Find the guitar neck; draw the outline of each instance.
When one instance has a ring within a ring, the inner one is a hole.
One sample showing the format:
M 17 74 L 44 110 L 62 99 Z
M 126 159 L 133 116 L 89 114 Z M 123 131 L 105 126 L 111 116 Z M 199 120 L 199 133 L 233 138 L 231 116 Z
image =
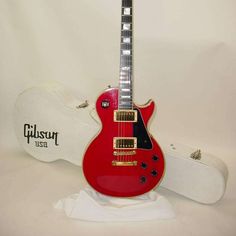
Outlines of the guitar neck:
M 119 109 L 132 109 L 133 107 L 132 76 L 133 66 L 133 62 L 132 58 L 133 54 L 133 46 L 132 48 L 133 42 L 133 21 L 132 17 L 133 13 L 133 9 L 132 7 L 133 5 L 132 0 L 122 0 L 121 21 L 121 27 L 120 60 L 120 66 L 119 89 L 119 104 L 118 102 Z

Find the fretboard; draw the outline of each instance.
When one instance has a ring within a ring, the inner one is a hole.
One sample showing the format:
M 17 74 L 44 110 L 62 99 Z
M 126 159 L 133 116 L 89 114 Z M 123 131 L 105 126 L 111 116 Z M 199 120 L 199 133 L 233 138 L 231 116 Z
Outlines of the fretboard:
M 132 78 L 133 62 L 132 58 L 133 54 L 132 46 L 133 42 L 132 33 L 133 27 L 132 14 L 133 10 L 132 5 L 132 0 L 122 0 L 121 23 L 121 35 L 120 58 L 120 66 L 119 89 L 119 109 L 132 109 L 133 107 L 133 103 L 132 82 Z

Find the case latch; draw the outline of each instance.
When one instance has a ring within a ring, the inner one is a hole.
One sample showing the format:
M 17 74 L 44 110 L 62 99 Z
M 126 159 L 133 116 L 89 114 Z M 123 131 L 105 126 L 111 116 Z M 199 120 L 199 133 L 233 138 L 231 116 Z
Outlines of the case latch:
M 89 104 L 87 100 L 84 100 L 86 101 L 80 104 L 81 105 L 76 106 L 77 109 L 84 108 L 86 108 Z

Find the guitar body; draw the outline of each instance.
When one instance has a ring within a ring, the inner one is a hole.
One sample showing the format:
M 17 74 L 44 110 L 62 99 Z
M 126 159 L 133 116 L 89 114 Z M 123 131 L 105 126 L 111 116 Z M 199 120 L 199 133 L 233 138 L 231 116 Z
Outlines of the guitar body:
M 137 115 L 135 122 L 119 122 L 114 119 L 115 110 L 118 110 L 118 89 L 114 88 L 110 88 L 100 95 L 96 103 L 96 109 L 102 123 L 102 127 L 99 133 L 93 140 L 88 147 L 85 153 L 83 161 L 83 172 L 89 184 L 96 190 L 107 195 L 121 197 L 130 197 L 143 194 L 153 189 L 160 181 L 163 175 L 164 169 L 164 159 L 161 149 L 157 143 L 147 130 L 147 124 L 154 110 L 154 102 L 150 101 L 145 106 L 139 107 L 134 105 L 133 109 Z M 128 141 L 127 145 L 123 145 L 122 141 L 116 139 L 131 140 L 132 144 Z

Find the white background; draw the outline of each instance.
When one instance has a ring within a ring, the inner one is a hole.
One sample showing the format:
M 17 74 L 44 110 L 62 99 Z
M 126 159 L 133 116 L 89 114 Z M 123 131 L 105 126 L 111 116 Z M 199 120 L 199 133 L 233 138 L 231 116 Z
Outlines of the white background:
M 145 103 L 151 97 L 157 102 L 157 112 L 150 129 L 172 140 L 203 149 L 219 157 L 227 163 L 230 174 L 225 198 L 215 206 L 202 206 L 162 190 L 169 197 L 179 213 L 175 221 L 143 223 L 138 225 L 134 223 L 126 225 L 127 230 L 121 232 L 119 224 L 111 225 L 95 224 L 72 222 L 64 218 L 55 219 L 53 209 L 48 214 L 50 204 L 41 207 L 46 211 L 34 213 L 33 206 L 35 198 L 40 202 L 42 192 L 34 192 L 30 201 L 32 207 L 28 213 L 28 221 L 22 224 L 25 214 L 18 218 L 16 209 L 25 209 L 23 202 L 11 207 L 15 198 L 10 196 L 22 192 L 24 188 L 15 189 L 14 177 L 1 181 L 3 191 L 0 206 L 7 206 L 0 217 L 0 225 L 5 235 L 43 235 L 64 235 L 69 232 L 73 235 L 92 235 L 95 231 L 104 235 L 134 234 L 139 235 L 173 235 L 174 231 L 182 235 L 201 235 L 220 235 L 235 235 L 236 228 L 233 224 L 236 218 L 235 205 L 235 190 L 236 112 L 235 104 L 236 92 L 236 0 L 134 0 L 134 78 L 135 101 L 139 104 Z M 21 153 L 15 138 L 12 123 L 12 113 L 17 95 L 27 88 L 51 80 L 59 81 L 77 93 L 94 101 L 99 93 L 108 85 L 117 85 L 119 76 L 120 4 L 120 0 L 37 0 L 0 0 L 0 141 L 3 154 L 0 158 L 1 172 L 7 175 L 23 165 L 41 169 L 45 174 L 43 178 L 39 173 L 37 181 L 42 181 L 41 190 L 54 183 L 51 174 L 46 178 L 46 171 L 50 169 L 49 165 L 44 165 Z M 69 182 L 77 179 L 76 168 L 64 163 L 53 163 L 53 167 L 58 177 L 64 174 L 65 191 L 55 184 L 55 189 L 60 189 L 61 194 L 73 193 L 76 189 L 69 189 Z M 31 179 L 30 174 L 25 173 L 17 175 L 20 180 Z M 50 221 L 60 226 L 51 226 Z M 35 213 L 37 218 L 29 218 Z M 13 184 L 10 189 L 8 180 Z M 40 229 L 44 222 L 47 226 Z M 53 194 L 48 196 L 63 197 Z M 20 195 L 23 201 L 25 195 Z M 41 208 L 36 203 L 36 209 Z M 199 219 L 199 224 L 194 221 Z M 62 230 L 63 223 L 65 231 Z

